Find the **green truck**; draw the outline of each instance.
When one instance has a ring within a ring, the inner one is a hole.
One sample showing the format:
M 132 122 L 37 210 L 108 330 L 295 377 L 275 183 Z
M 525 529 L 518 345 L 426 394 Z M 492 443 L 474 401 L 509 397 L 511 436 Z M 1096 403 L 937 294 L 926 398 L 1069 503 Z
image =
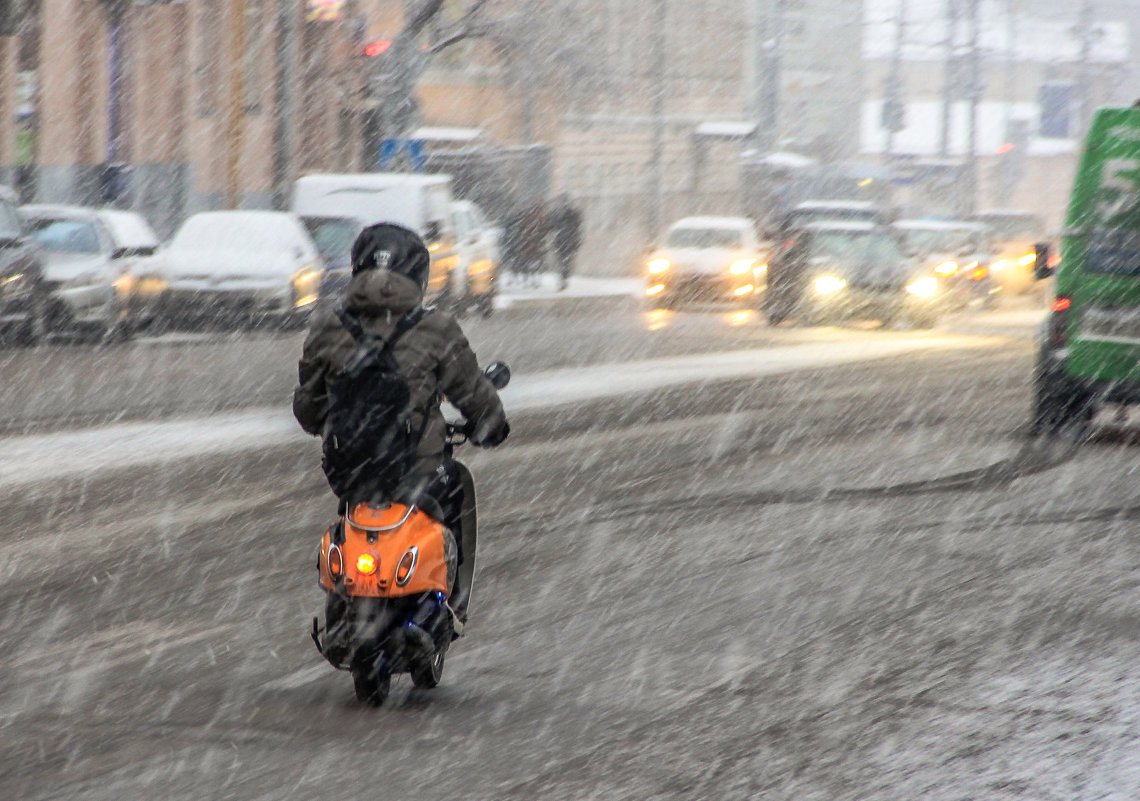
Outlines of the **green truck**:
M 1071 196 L 1058 264 L 1054 268 L 1047 243 L 1036 246 L 1035 277 L 1055 277 L 1052 311 L 1044 330 L 1036 371 L 1032 428 L 1035 433 L 1056 433 L 1069 425 L 1089 421 L 1099 403 L 1140 404 L 1140 102 L 1130 108 L 1099 109 L 1092 123 Z

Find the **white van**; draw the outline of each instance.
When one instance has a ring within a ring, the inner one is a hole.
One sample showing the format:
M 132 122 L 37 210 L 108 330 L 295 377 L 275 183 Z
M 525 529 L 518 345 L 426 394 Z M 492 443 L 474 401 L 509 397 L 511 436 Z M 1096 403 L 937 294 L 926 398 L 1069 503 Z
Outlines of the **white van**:
M 451 210 L 452 196 L 450 176 L 400 173 L 360 173 L 356 174 L 315 174 L 299 178 L 294 185 L 291 211 L 302 217 L 348 217 L 358 220 L 362 227 L 380 222 L 393 222 L 414 230 L 424 238 L 431 254 L 431 268 L 427 294 L 429 298 L 450 303 L 451 277 L 459 262 Z

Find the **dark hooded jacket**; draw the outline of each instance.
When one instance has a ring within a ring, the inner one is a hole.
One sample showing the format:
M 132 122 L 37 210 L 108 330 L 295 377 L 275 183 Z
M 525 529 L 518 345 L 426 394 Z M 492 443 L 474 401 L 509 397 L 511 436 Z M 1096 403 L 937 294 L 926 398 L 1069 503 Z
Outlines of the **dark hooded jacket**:
M 418 448 L 414 473 L 425 474 L 434 470 L 442 463 L 446 432 L 437 390 L 471 422 L 472 442 L 478 445 L 498 445 L 509 431 L 503 407 L 492 383 L 479 369 L 476 357 L 458 323 L 445 312 L 433 310 L 398 340 L 392 352 L 410 386 L 412 401 L 411 430 L 418 431 L 427 415 L 427 424 Z M 330 385 L 357 345 L 332 308 L 323 310 L 314 317 L 299 365 L 299 383 L 293 395 L 293 413 L 306 432 L 324 437 Z M 405 275 L 386 269 L 362 269 L 351 278 L 344 307 L 359 319 L 364 330 L 387 339 L 402 316 L 421 305 L 423 297 L 420 285 Z

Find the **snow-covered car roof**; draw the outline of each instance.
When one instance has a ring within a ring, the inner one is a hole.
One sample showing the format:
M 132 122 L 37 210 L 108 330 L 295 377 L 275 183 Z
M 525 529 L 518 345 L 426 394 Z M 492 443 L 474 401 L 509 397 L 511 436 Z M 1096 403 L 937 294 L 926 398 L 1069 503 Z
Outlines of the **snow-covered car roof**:
M 904 230 L 941 231 L 984 231 L 987 227 L 978 222 L 955 220 L 940 220 L 907 219 L 897 221 L 891 224 L 893 228 Z
M 861 233 L 878 231 L 883 229 L 874 223 L 866 221 L 855 221 L 825 220 L 806 223 L 799 227 L 803 230 L 815 232 L 840 232 Z
M 693 216 L 679 219 L 670 225 L 669 230 L 685 228 L 703 228 L 749 230 L 753 227 L 751 220 L 743 217 L 721 216 Z
M 876 210 L 878 207 L 873 203 L 869 201 L 814 200 L 804 201 L 793 206 L 792 211 L 809 210 L 846 210 L 869 211 Z
M 30 219 L 54 219 L 97 220 L 99 216 L 96 210 L 90 207 L 61 204 L 29 204 L 20 207 L 21 214 Z

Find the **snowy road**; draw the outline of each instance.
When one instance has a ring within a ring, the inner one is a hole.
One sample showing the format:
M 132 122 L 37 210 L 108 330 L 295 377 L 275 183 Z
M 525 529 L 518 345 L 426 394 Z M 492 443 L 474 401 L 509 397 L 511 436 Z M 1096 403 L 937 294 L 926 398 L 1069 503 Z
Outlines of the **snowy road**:
M 999 347 L 1004 341 L 995 337 L 967 337 L 864 334 L 848 341 L 672 357 L 548 371 L 518 376 L 503 393 L 504 405 L 513 413 L 661 389 L 678 385 L 778 375 L 800 370 L 888 358 L 920 351 L 964 350 Z M 164 466 L 175 460 L 193 456 L 224 455 L 306 439 L 287 408 L 269 408 L 161 422 L 126 423 L 83 430 L 0 438 L 0 488 L 144 465 Z
M 317 537 L 333 511 L 310 442 L 289 438 L 253 451 L 189 454 L 158 469 L 147 465 L 34 483 L 0 498 L 9 534 L 0 540 L 0 799 L 294 799 L 298 798 L 537 799 L 1130 799 L 1140 796 L 1140 605 L 1136 439 L 1107 431 L 1080 447 L 1029 442 L 1023 435 L 1032 352 L 1028 340 L 1007 339 L 1000 346 L 913 348 L 876 360 L 834 360 L 774 373 L 746 371 L 700 385 L 675 381 L 551 408 L 518 402 L 511 440 L 500 450 L 465 452 L 480 485 L 482 544 L 472 632 L 450 652 L 442 686 L 424 693 L 401 679 L 380 711 L 358 708 L 348 678 L 323 664 L 305 632 L 320 603 L 312 563 Z M 751 332 L 691 350 L 680 341 L 707 323 L 676 318 L 684 334 L 645 358 L 683 360 L 728 351 L 857 343 L 867 332 Z M 551 363 L 486 331 L 488 349 L 518 362 L 520 396 L 527 376 L 594 366 Z

